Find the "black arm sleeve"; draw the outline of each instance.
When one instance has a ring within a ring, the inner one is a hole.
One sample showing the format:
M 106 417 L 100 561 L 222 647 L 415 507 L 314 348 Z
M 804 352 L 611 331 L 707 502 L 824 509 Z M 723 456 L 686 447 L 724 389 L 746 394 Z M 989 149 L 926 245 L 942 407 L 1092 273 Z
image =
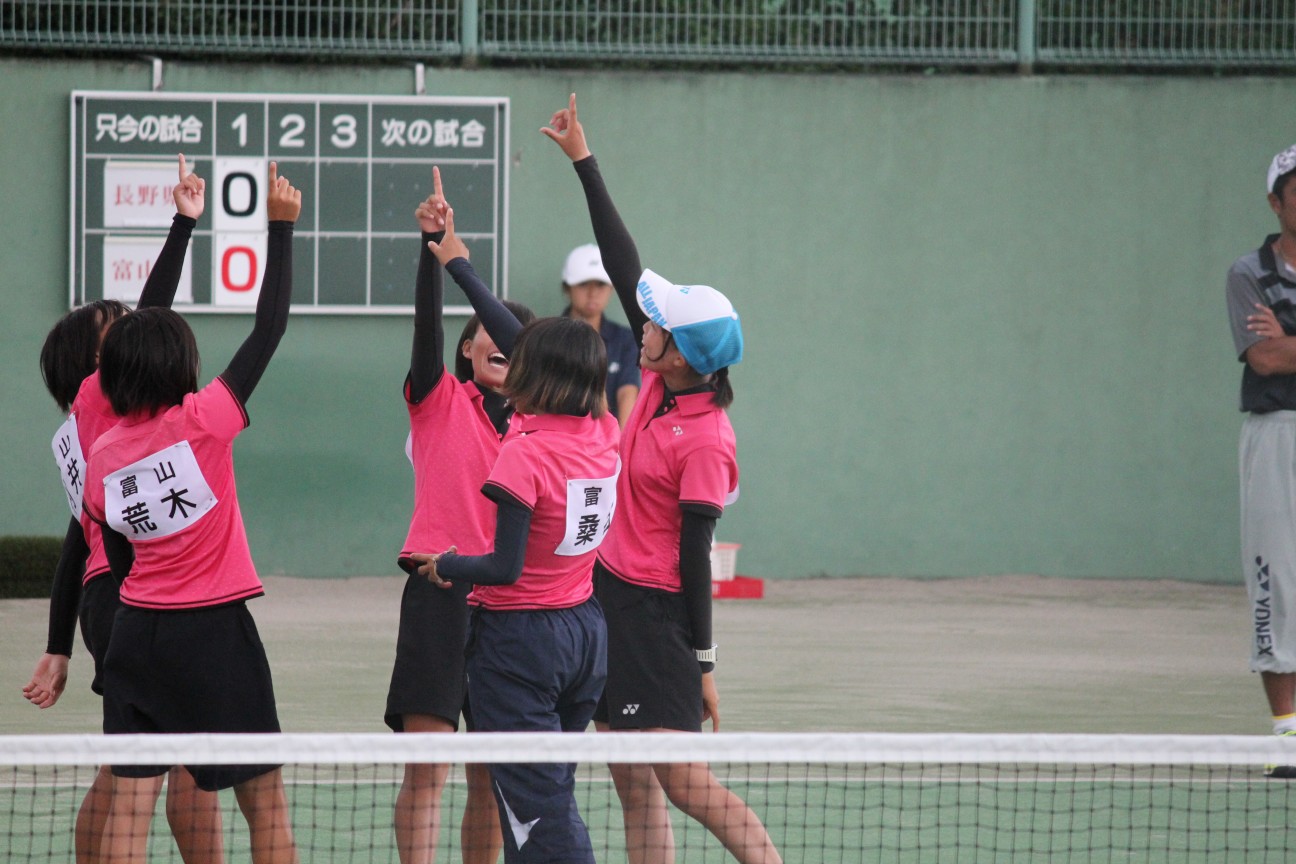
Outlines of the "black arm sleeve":
M 443 311 L 444 277 L 441 266 L 427 245 L 429 241 L 440 243 L 445 232 L 423 232 L 415 288 L 414 334 L 409 377 L 408 400 L 415 404 L 421 402 L 439 381 L 445 370 L 444 357 L 444 334 L 442 316 Z
M 197 220 L 177 213 L 174 217 L 167 239 L 144 284 L 136 309 L 159 307 L 170 308 L 177 291 L 189 242 Z
M 612 281 L 638 347 L 642 348 L 642 328 L 648 318 L 639 308 L 636 297 L 638 282 L 643 271 L 635 243 L 608 194 L 595 159 L 592 155 L 573 164 L 584 188 L 592 225 L 604 267 Z
M 690 624 L 693 647 L 698 650 L 708 650 L 712 644 L 712 596 L 710 555 L 716 518 L 686 509 L 683 513 L 680 541 L 680 563 L 681 587 Z M 701 663 L 703 672 L 713 671 L 714 663 Z
M 517 319 L 489 289 L 476 273 L 467 258 L 455 258 L 446 265 L 446 269 L 464 292 L 486 331 L 504 357 L 510 357 L 518 333 L 523 328 Z
M 129 574 L 134 558 L 133 549 L 126 537 L 106 525 L 100 523 L 105 551 L 110 565 L 112 576 L 120 587 Z
M 532 511 L 512 499 L 493 496 L 497 501 L 497 525 L 493 552 L 478 556 L 462 556 L 451 553 L 444 556 L 436 563 L 439 577 L 455 582 L 467 582 L 480 585 L 510 585 L 515 583 L 522 573 Z
M 286 221 L 272 221 L 269 225 L 266 267 L 257 304 L 254 328 L 220 376 L 240 403 L 245 405 L 265 370 L 286 329 L 292 295 L 292 249 L 293 223 Z
M 71 657 L 78 617 L 78 609 L 85 566 L 89 551 L 81 526 L 75 518 L 71 517 L 55 572 L 51 591 L 46 653 Z

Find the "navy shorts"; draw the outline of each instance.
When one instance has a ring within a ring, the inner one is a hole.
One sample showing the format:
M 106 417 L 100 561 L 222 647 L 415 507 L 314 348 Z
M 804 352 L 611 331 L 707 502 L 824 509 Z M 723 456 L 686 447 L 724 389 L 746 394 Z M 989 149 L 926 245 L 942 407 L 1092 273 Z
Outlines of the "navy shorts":
M 607 682 L 594 719 L 608 724 L 612 729 L 666 729 L 690 732 L 701 732 L 703 707 L 700 665 L 692 645 L 691 628 L 683 595 L 627 583 L 596 563 L 594 573 L 596 595 L 604 611 L 608 633 Z
M 415 572 L 408 577 L 402 595 L 395 662 L 391 678 L 384 717 L 386 724 L 397 733 L 403 731 L 403 716 L 412 714 L 433 715 L 448 721 L 458 730 L 460 712 L 464 713 L 471 730 L 471 716 L 466 704 L 466 682 L 464 660 L 469 614 L 466 598 L 472 586 L 455 584 L 445 590 L 431 584 L 426 577 Z
M 276 733 L 280 731 L 269 666 L 256 626 L 245 604 L 238 604 L 191 610 L 156 611 L 123 604 L 116 617 L 105 663 L 104 733 L 109 734 L 156 733 Z M 232 787 L 275 769 L 277 765 L 186 765 L 200 788 L 210 791 Z M 170 766 L 112 766 L 113 775 L 125 777 L 153 777 L 165 773 Z
M 79 612 L 80 629 L 84 643 L 93 660 L 94 672 L 91 688 L 98 695 L 103 695 L 103 669 L 116 613 L 120 607 L 119 590 L 116 580 L 106 571 L 85 584 L 82 589 Z
M 593 599 L 569 609 L 494 612 L 483 610 L 473 612 L 467 664 L 474 709 L 481 731 L 537 731 L 582 733 L 587 729 L 604 682 L 606 630 L 598 602 Z M 507 864 L 562 862 L 566 864 L 595 864 L 590 837 L 576 804 L 574 764 L 491 764 L 489 768 L 500 815 Z

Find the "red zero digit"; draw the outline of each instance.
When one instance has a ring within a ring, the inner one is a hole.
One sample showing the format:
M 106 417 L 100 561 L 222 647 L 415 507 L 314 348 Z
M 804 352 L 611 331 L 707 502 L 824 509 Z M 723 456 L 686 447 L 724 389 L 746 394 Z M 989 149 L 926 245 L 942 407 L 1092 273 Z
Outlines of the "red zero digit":
M 225 289 L 234 292 L 243 292 L 251 290 L 256 283 L 257 269 L 256 253 L 253 249 L 243 246 L 234 246 L 227 249 L 222 256 L 221 267 L 221 279 Z M 231 264 L 236 255 L 245 256 L 247 268 L 246 281 L 236 284 L 231 280 Z

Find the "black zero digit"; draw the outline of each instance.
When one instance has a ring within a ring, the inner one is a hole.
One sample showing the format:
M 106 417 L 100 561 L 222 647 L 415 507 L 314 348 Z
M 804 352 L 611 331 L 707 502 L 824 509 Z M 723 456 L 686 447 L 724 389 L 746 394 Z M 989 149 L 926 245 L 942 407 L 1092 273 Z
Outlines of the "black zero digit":
M 257 183 L 256 179 L 251 173 L 236 171 L 225 176 L 222 186 L 222 205 L 225 212 L 232 217 L 245 217 L 251 215 L 256 209 L 258 198 Z M 249 191 L 246 208 L 242 210 L 233 209 L 231 203 L 231 185 L 237 178 L 247 181 Z

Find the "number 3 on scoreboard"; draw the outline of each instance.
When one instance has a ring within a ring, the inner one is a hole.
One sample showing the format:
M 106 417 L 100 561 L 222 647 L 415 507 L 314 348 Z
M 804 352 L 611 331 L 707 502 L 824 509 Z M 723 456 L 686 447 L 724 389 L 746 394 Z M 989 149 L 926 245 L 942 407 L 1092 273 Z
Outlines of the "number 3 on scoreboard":
M 268 162 L 264 159 L 240 158 L 219 158 L 215 160 L 213 183 L 208 185 L 209 195 L 215 191 L 213 228 L 215 233 L 212 264 L 213 306 L 254 306 L 259 292 L 259 283 L 265 255 L 265 234 L 267 223 L 265 202 Z

